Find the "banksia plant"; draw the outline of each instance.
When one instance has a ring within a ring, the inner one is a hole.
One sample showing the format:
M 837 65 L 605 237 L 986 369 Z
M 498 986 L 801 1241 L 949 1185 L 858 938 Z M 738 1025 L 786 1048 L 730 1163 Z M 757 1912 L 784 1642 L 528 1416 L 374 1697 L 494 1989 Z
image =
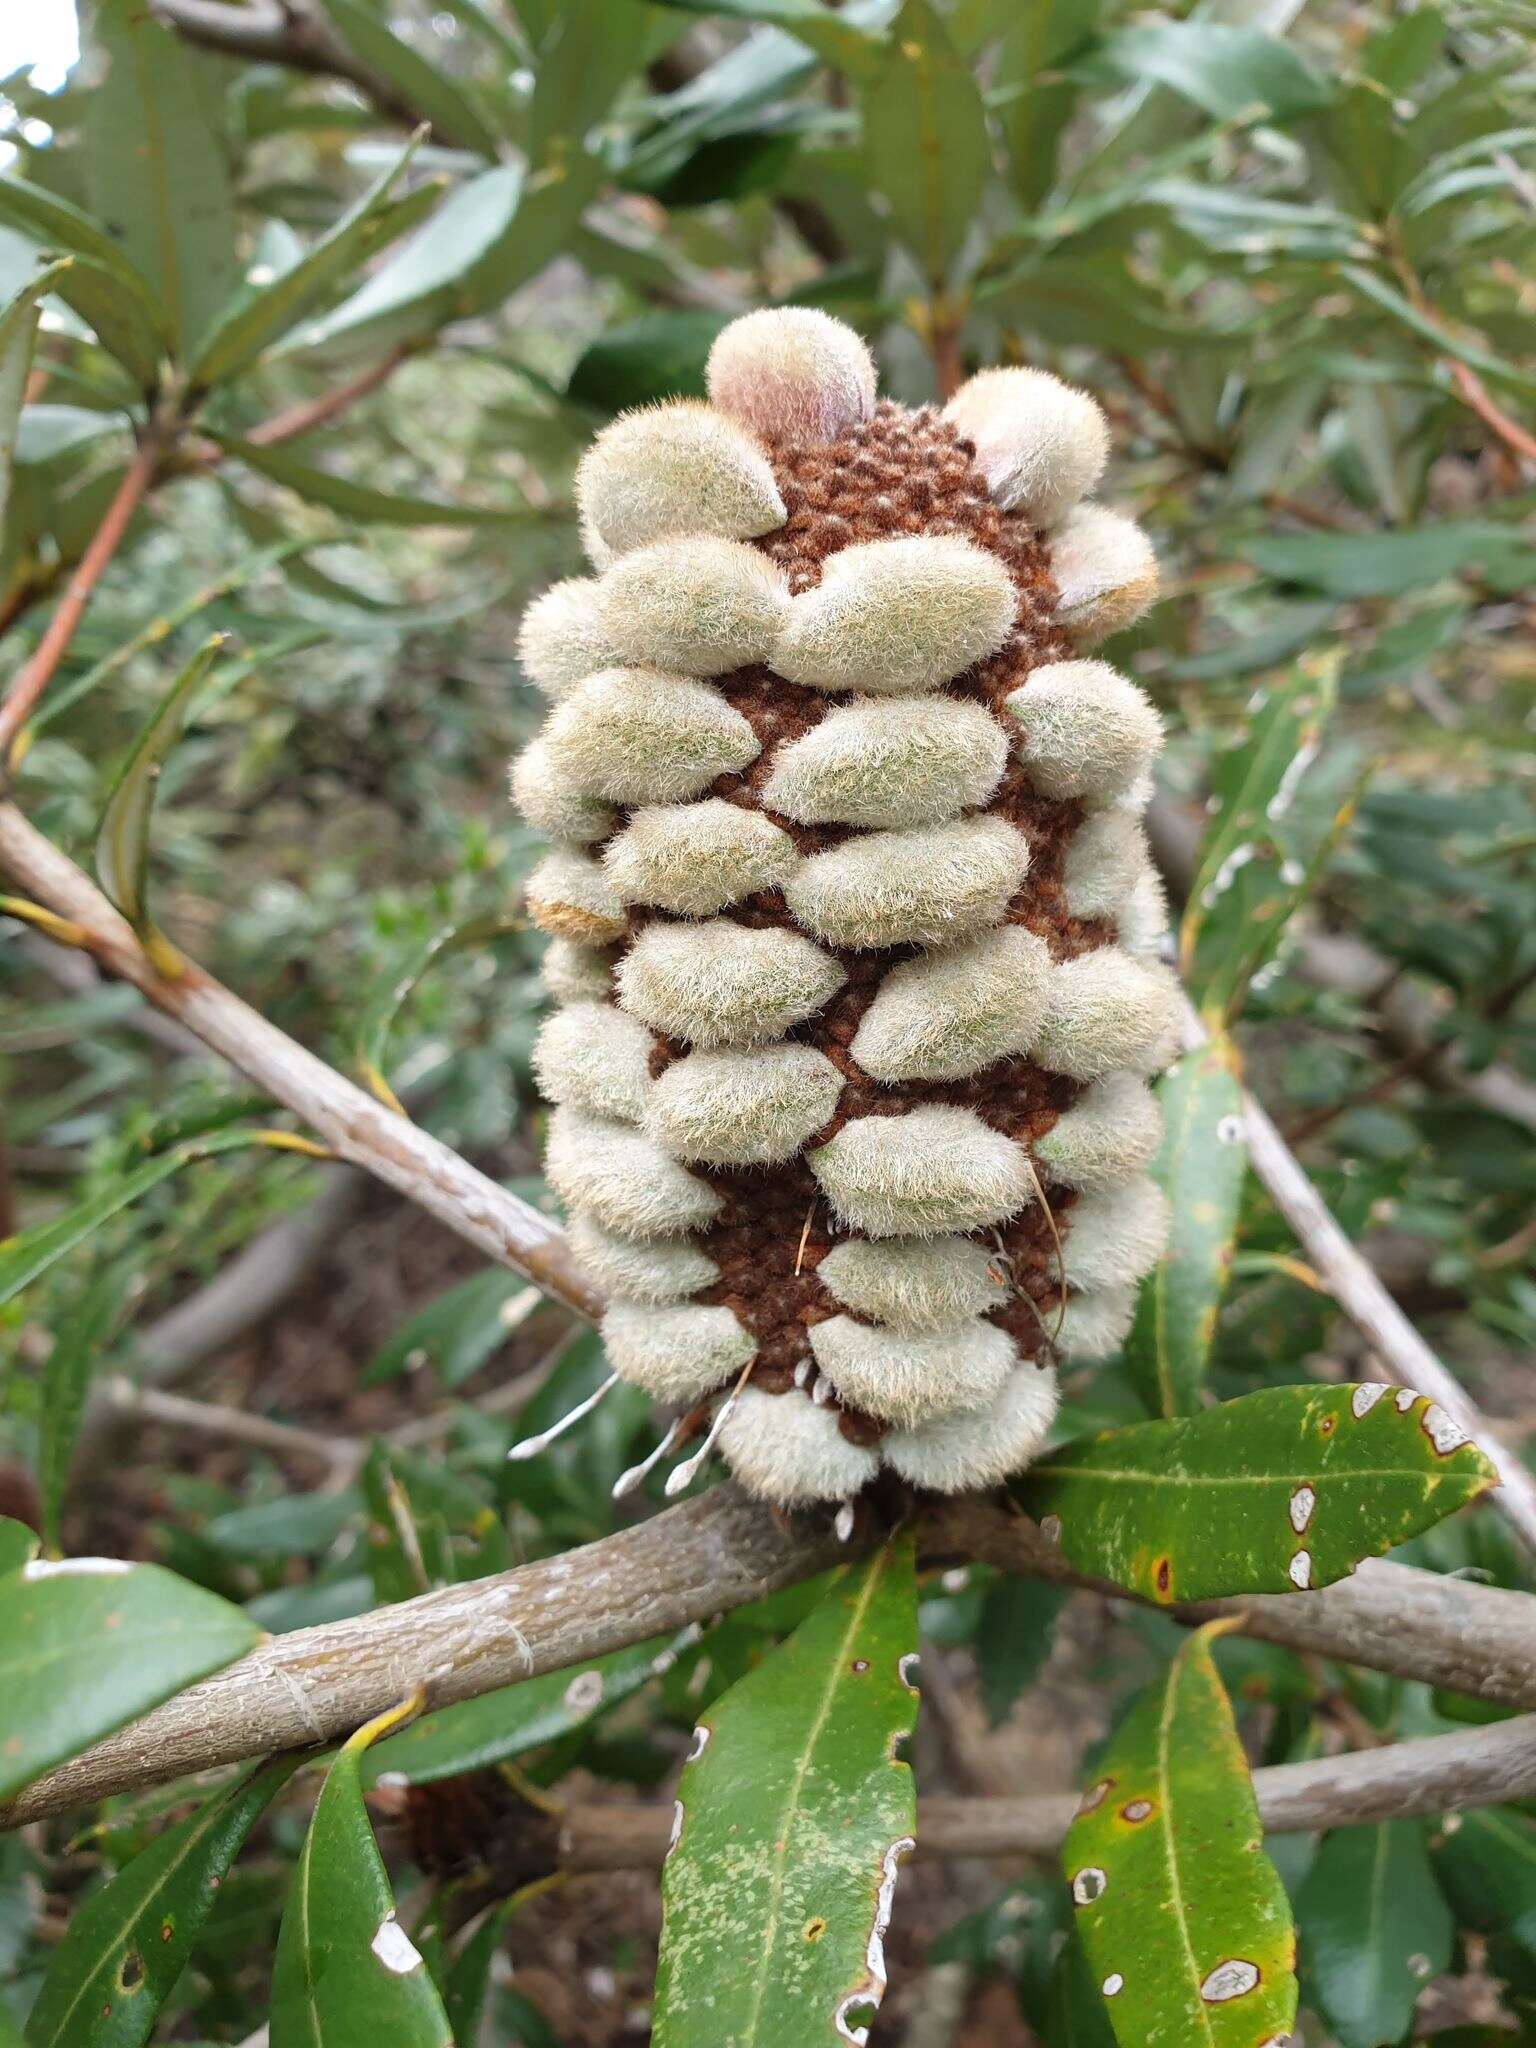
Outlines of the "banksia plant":
M 1145 695 L 1090 651 L 1151 601 L 1156 564 L 1136 526 L 1088 500 L 1106 458 L 1106 424 L 1092 399 L 1036 369 L 984 371 L 941 411 L 877 401 L 873 362 L 856 334 L 816 311 L 757 312 L 723 331 L 708 363 L 709 404 L 677 401 L 623 415 L 600 435 L 577 474 L 578 507 L 595 576 L 561 582 L 531 605 L 520 634 L 525 672 L 554 702 L 543 731 L 513 768 L 515 800 L 556 845 L 528 881 L 529 915 L 550 937 L 545 976 L 558 1005 L 537 1043 L 535 1072 L 552 1105 L 547 1165 L 582 1261 L 612 1297 L 603 1331 L 613 1372 L 679 1412 L 664 1449 L 701 1433 L 748 1487 L 780 1504 L 850 1499 L 885 1466 L 919 1488 L 990 1486 L 1029 1462 L 1054 1418 L 1056 1355 L 1113 1352 L 1164 1235 L 1163 1197 L 1146 1174 L 1160 1131 L 1147 1079 L 1170 1055 L 1177 995 L 1158 957 L 1165 915 L 1139 822 L 1160 725 Z

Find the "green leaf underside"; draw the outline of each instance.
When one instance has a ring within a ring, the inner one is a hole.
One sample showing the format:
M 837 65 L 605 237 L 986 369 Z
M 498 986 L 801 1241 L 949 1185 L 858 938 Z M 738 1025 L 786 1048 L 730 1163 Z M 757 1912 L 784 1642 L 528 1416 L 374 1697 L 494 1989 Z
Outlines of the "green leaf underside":
M 295 1762 L 285 1759 L 244 1779 L 233 1790 L 217 1794 L 175 1826 L 169 1827 L 76 1911 L 55 1954 L 29 2020 L 30 2048 L 137 2048 L 147 2037 L 191 1954 L 223 1881 L 253 1824 L 291 1774 Z
M 0 1580 L 0 1797 L 6 1797 L 186 1686 L 233 1661 L 257 1642 L 261 1633 L 238 1608 L 153 1564 L 123 1568 L 97 1560 L 73 1560 L 61 1567 L 38 1567 Z
M 1229 1042 L 1214 1038 L 1186 1053 L 1158 1085 L 1165 1133 L 1152 1173 L 1170 1200 L 1170 1230 L 1164 1252 L 1142 1288 L 1126 1356 L 1131 1375 L 1151 1411 L 1166 1416 L 1192 1413 L 1197 1407 L 1233 1253 L 1246 1160 L 1242 1129 L 1242 1095 Z
M 1377 2044 L 1403 2040 L 1424 1983 L 1450 1965 L 1453 1923 L 1430 1868 L 1420 1822 L 1397 1820 L 1369 1827 L 1344 1828 L 1325 1836 L 1297 1896 L 1308 2002 L 1322 2012 L 1343 2048 L 1377 2048 Z
M 381 1776 L 398 1775 L 418 1785 L 503 1763 L 572 1731 L 618 1705 L 651 1679 L 666 1671 L 693 1636 L 687 1632 L 673 1639 L 658 1638 L 612 1654 L 578 1670 L 551 1672 L 430 1713 L 370 1751 L 363 1766 L 363 1783 L 372 1786 Z
M 173 680 L 159 706 L 141 732 L 111 789 L 99 826 L 95 846 L 95 864 L 102 889 L 135 929 L 142 932 L 148 920 L 147 879 L 150 834 L 159 774 L 181 735 L 191 700 L 206 677 L 223 642 L 212 637 L 191 658 Z
M 4 537 L 14 451 L 39 317 L 41 300 L 69 267 L 60 261 L 43 268 L 14 295 L 0 312 L 0 544 Z
M 663 1928 L 654 2017 L 654 2048 L 766 2048 L 821 2039 L 861 2042 L 885 1986 L 882 1944 L 900 1858 L 915 1836 L 915 1798 L 910 1770 L 894 1753 L 914 1725 L 917 1699 L 906 1674 L 917 1636 L 912 1540 L 903 1537 L 844 1575 L 789 1639 L 722 1697 L 702 1720 L 678 1791 L 677 1834 L 662 1875 Z
M 1119 1728 L 1062 1846 L 1062 1866 L 1074 1899 L 1075 1923 L 1120 2048 L 1163 2042 L 1207 2048 L 1260 2048 L 1287 2035 L 1296 2013 L 1295 1938 L 1283 1883 L 1263 1853 L 1256 1802 L 1227 1697 L 1211 1657 L 1208 1629 L 1191 1637 L 1160 1681 L 1143 1694 Z
M 1493 1467 L 1432 1402 L 1407 1390 L 1369 1385 L 1264 1389 L 1191 1417 L 1152 1422 L 1075 1441 L 1050 1454 L 1015 1484 L 1015 1495 L 1033 1517 L 1051 1521 L 1064 1562 L 1159 1603 L 1323 1587 L 1474 1499 L 1495 1483 Z
M 909 247 L 932 285 L 942 286 L 973 222 L 991 164 L 985 109 L 972 71 L 955 50 L 945 24 L 926 0 L 906 0 L 892 27 L 890 53 L 865 90 L 863 102 L 864 153 L 871 186 L 887 199 L 893 231 Z
M 204 77 L 188 47 L 136 0 L 101 0 L 90 26 L 108 62 L 104 81 L 91 96 L 86 121 L 85 166 L 92 210 L 148 283 L 150 303 L 163 309 L 166 326 L 183 355 L 227 303 L 238 276 L 236 224 L 225 159 L 209 125 L 203 98 Z
M 445 2048 L 454 2047 L 443 2003 L 423 1961 L 398 1923 L 388 1879 L 363 1804 L 359 1765 L 376 1723 L 352 1738 L 328 1772 L 296 1868 L 280 1931 L 272 1981 L 269 2048 Z

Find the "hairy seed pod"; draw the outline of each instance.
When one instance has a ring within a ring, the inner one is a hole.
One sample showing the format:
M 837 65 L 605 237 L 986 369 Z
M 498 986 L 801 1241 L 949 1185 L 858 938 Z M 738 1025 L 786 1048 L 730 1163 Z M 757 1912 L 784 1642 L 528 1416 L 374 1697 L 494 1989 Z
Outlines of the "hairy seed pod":
M 1106 429 L 1093 401 L 1037 370 L 982 372 L 941 413 L 878 402 L 864 343 L 819 311 L 756 313 L 725 328 L 709 359 L 710 405 L 680 401 L 620 417 L 581 464 L 578 503 L 598 576 L 555 586 L 524 625 L 523 666 L 556 703 L 513 778 L 516 798 L 556 848 L 529 881 L 530 914 L 552 937 L 543 972 L 558 1008 L 536 1042 L 535 1076 L 553 1103 L 546 1165 L 582 1263 L 612 1299 L 603 1330 L 614 1372 L 689 1413 L 747 1487 L 784 1506 L 849 1498 L 886 1467 L 908 1485 L 944 1491 L 991 1485 L 1030 1462 L 1055 1415 L 1054 1351 L 1102 1357 L 1120 1345 L 1167 1224 L 1164 1201 L 1146 1175 L 1161 1129 L 1146 1078 L 1171 1051 L 1176 989 L 1157 957 L 1167 915 L 1139 824 L 1160 724 L 1144 693 L 1084 649 L 1148 602 L 1156 565 L 1133 525 L 1085 499 L 1104 467 Z

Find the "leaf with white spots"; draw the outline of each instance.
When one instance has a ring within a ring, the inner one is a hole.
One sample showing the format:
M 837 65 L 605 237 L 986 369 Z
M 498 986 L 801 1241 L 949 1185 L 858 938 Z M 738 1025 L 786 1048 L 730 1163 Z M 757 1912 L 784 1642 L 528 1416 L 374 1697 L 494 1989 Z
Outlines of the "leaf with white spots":
M 239 1608 L 155 1565 L 130 1565 L 115 1559 L 75 1558 L 27 1563 L 0 1581 L 0 1798 L 8 1797 L 37 1777 L 253 1647 L 261 1634 Z
M 293 1772 L 295 1759 L 283 1759 L 209 1799 L 183 1820 L 166 1829 L 75 1911 L 51 1962 L 27 2026 L 32 2048 L 138 2048 L 148 2037 L 197 1942 L 223 1881 L 253 1824 Z
M 396 1709 L 367 1724 L 347 1742 L 328 1772 L 295 1870 L 277 1944 L 270 2011 L 270 2048 L 428 2048 L 453 2048 L 452 2032 L 441 1998 L 417 1947 L 398 1920 L 396 1906 L 363 1803 L 359 1766 L 370 1743 L 397 1725 L 403 1710 Z
M 794 1634 L 716 1702 L 704 1718 L 680 1782 L 674 1845 L 662 1872 L 663 1929 L 654 2014 L 653 2048 L 781 2048 L 781 2044 L 822 2041 L 863 2046 L 886 1982 L 883 1947 L 901 1862 L 914 1844 L 916 1809 L 911 1772 L 897 1751 L 914 1726 L 917 1704 L 908 1661 L 917 1637 L 912 1540 L 903 1537 L 842 1575 Z
M 1448 1967 L 1452 1950 L 1452 1917 L 1439 1890 L 1425 1850 L 1423 1823 L 1401 1820 L 1341 1829 L 1325 1836 L 1297 1896 L 1297 1918 L 1302 1937 L 1307 2002 L 1321 2013 L 1344 2048 L 1377 2048 L 1377 2043 L 1402 2041 L 1425 1983 Z
M 388 1778 L 423 1784 L 504 1763 L 587 1724 L 669 1669 L 699 1638 L 700 1631 L 692 1627 L 671 1638 L 658 1638 L 621 1650 L 580 1669 L 555 1671 L 431 1712 L 371 1750 L 362 1767 L 363 1783 L 370 1786 Z
M 1213 812 L 1179 932 L 1180 971 L 1204 1014 L 1214 1022 L 1235 1016 L 1253 976 L 1276 952 L 1288 923 L 1315 884 L 1336 839 L 1352 814 L 1352 798 L 1342 805 L 1329 828 L 1302 836 L 1291 816 L 1298 790 L 1320 752 L 1322 733 L 1335 701 L 1341 654 L 1334 648 L 1304 657 L 1287 677 L 1254 700 L 1240 742 L 1213 765 Z
M 1063 1843 L 1062 1864 L 1074 1900 L 1075 1928 L 1119 2048 L 1173 2041 L 1194 2048 L 1252 2048 L 1288 2033 L 1296 2013 L 1295 1937 L 1283 1883 L 1265 1856 L 1248 1767 L 1209 1645 L 1220 1624 L 1191 1636 L 1160 1680 L 1138 1698 L 1100 1760 L 1097 1777 Z
M 1255 1593 L 1284 1593 L 1326 1586 L 1474 1500 L 1496 1482 L 1492 1465 L 1440 1408 L 1419 1395 L 1368 1386 L 1299 1386 L 1264 1390 L 1187 1417 L 1151 1422 L 1074 1441 L 1050 1453 L 1013 1484 L 1014 1496 L 1037 1521 L 1049 1520 L 1065 1563 L 1161 1603 Z
M 1169 1199 L 1170 1227 L 1163 1253 L 1142 1287 L 1125 1357 L 1130 1374 L 1150 1412 L 1167 1416 L 1192 1413 L 1197 1407 L 1233 1255 L 1247 1156 L 1235 1049 L 1220 1032 L 1185 1054 L 1158 1084 L 1165 1131 L 1152 1173 Z

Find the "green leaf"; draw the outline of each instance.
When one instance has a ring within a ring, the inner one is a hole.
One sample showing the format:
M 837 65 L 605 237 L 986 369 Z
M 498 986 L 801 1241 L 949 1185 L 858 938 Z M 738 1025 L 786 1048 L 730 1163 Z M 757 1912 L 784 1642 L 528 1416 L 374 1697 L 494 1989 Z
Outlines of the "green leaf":
M 433 966 L 459 952 L 480 951 L 526 928 L 526 919 L 501 912 L 480 914 L 459 924 L 433 933 L 412 952 L 403 968 L 393 973 L 365 1005 L 356 1040 L 356 1063 L 372 1089 L 393 1105 L 399 1106 L 384 1077 L 389 1036 L 400 1011 Z
M 351 51 L 389 84 L 416 119 L 430 122 L 442 138 L 490 158 L 496 156 L 501 139 L 479 107 L 471 91 L 446 74 L 393 32 L 379 13 L 356 0 L 321 0 L 322 9 Z
M 906 0 L 892 26 L 890 51 L 862 96 L 865 165 L 870 184 L 888 203 L 893 231 L 915 255 L 933 291 L 941 290 L 973 222 L 992 163 L 985 109 L 977 83 L 928 0 Z
M 8 1517 L 0 1517 L 0 1579 L 17 1572 L 36 1555 L 40 1541 L 35 1531 L 23 1523 Z
M 189 381 L 198 389 L 227 381 L 257 358 L 270 343 L 291 329 L 316 304 L 368 258 L 381 243 L 381 221 L 387 216 L 389 233 L 399 233 L 404 224 L 399 209 L 390 209 L 387 202 L 422 140 L 419 132 L 362 197 L 299 259 L 264 286 L 237 294 L 222 310 L 202 343 L 189 372 Z M 410 218 L 431 200 L 429 187 L 421 199 L 410 202 Z
M 1325 1836 L 1296 1897 L 1307 2000 L 1321 2012 L 1344 2048 L 1374 2048 L 1403 2039 L 1423 1985 L 1450 1965 L 1453 1930 L 1451 1916 L 1435 1883 L 1419 1822 L 1396 1820 L 1374 1826 L 1341 1829 Z
M 1462 574 L 1496 575 L 1500 587 L 1513 589 L 1536 574 L 1536 547 L 1521 528 L 1484 519 L 1429 524 L 1393 533 L 1291 534 L 1235 543 L 1235 552 L 1278 582 L 1298 585 L 1344 599 L 1419 594 L 1428 586 Z
M 644 64 L 651 25 L 650 10 L 629 0 L 559 0 L 547 32 L 540 40 L 535 87 L 528 113 L 526 144 L 531 164 L 558 172 L 573 167 L 581 157 L 594 126 L 601 121 L 625 81 Z
M 659 1638 L 613 1653 L 579 1669 L 550 1672 L 425 1715 L 413 1725 L 379 1745 L 366 1761 L 364 1783 L 372 1786 L 384 1774 L 398 1774 L 413 1784 L 425 1784 L 507 1762 L 590 1723 L 669 1669 L 698 1633 L 686 1630 L 672 1639 Z
M 1291 916 L 1314 884 L 1334 835 L 1325 835 L 1306 862 L 1293 858 L 1284 833 L 1300 785 L 1321 749 L 1322 736 L 1335 702 L 1343 650 L 1332 648 L 1302 657 L 1290 675 L 1273 688 L 1261 691 L 1250 706 L 1250 724 L 1238 745 L 1217 762 L 1213 778 L 1215 813 L 1205 837 L 1179 934 L 1180 968 L 1205 1015 L 1216 1025 L 1235 1014 L 1254 973 L 1275 953 Z M 1349 820 L 1347 805 L 1335 819 L 1335 834 Z
M 6 1797 L 186 1686 L 233 1661 L 260 1640 L 260 1633 L 236 1607 L 159 1567 L 85 1558 L 55 1563 L 35 1562 L 0 1582 L 0 1797 Z
M 0 542 L 4 538 L 16 440 L 29 374 L 41 300 L 69 267 L 68 262 L 59 262 L 46 266 L 20 288 L 0 312 Z
M 139 0 L 100 0 L 91 17 L 94 44 L 106 60 L 105 76 L 88 98 L 84 122 L 84 160 L 89 200 L 111 243 L 119 247 L 143 276 L 179 355 L 186 357 L 238 285 L 237 228 L 225 155 L 210 126 L 200 66 L 180 37 L 157 22 Z
M 991 98 L 1012 169 L 1012 189 L 1025 207 L 1039 206 L 1055 182 L 1059 140 L 1079 100 L 1079 85 L 1064 75 L 1062 65 L 1093 36 L 1101 0 L 1022 0 L 1010 9 L 991 84 Z
M 1043 1667 L 1050 1651 L 1052 1628 L 1067 1597 L 1067 1590 L 1050 1582 L 1008 1575 L 987 1590 L 981 1608 L 974 1641 L 981 1695 L 991 1727 L 1000 1726 Z
M 1074 1931 L 1063 1943 L 1057 1955 L 1051 1979 L 1043 2040 L 1046 2048 L 1115 2048 L 1115 2038 L 1107 2016 L 1105 2002 L 1093 1977 L 1081 1943 Z
M 57 250 L 88 257 L 115 276 L 124 290 L 146 294 L 147 282 L 106 229 L 88 213 L 56 194 L 13 175 L 0 178 L 0 222 L 8 222 L 44 250 Z
M 1230 1271 L 1247 1160 L 1241 1088 L 1235 1070 L 1236 1051 L 1219 1035 L 1186 1052 L 1157 1086 L 1164 1122 L 1161 1148 L 1151 1171 L 1169 1199 L 1170 1229 L 1164 1251 L 1141 1291 L 1125 1357 L 1130 1374 L 1150 1412 L 1168 1417 L 1197 1411 L 1220 1304 Z
M 296 1760 L 284 1758 L 212 1797 L 177 1825 L 168 1828 L 75 1911 L 51 1963 L 27 2025 L 30 2048 L 137 2048 L 146 2040 L 195 1947 L 224 1880 L 252 1826 L 292 1774 Z
M 1492 1939 L 1491 1968 L 1496 1975 L 1528 1974 L 1536 1964 L 1536 1819 L 1514 1807 L 1495 1807 L 1447 1816 L 1434 1849 L 1434 1871 L 1443 1892 L 1461 1923 Z
M 181 736 L 192 697 L 202 685 L 225 641 L 221 634 L 207 640 L 176 675 L 159 706 L 141 732 L 111 787 L 97 832 L 94 853 L 97 876 L 106 895 L 141 936 L 151 929 L 148 906 L 148 864 L 150 833 L 158 782 L 167 758 Z
M 85 256 L 76 256 L 57 286 L 58 296 L 91 327 L 102 347 L 126 370 L 142 394 L 152 394 L 158 385 L 167 351 L 156 308 L 140 282 Z
M 814 51 L 820 58 L 854 76 L 868 76 L 877 63 L 885 39 L 875 27 L 844 19 L 819 0 L 663 0 L 666 5 L 679 11 L 741 20 L 782 29 Z
M 1120 2048 L 1140 2048 L 1157 2040 L 1224 2048 L 1257 2048 L 1287 2035 L 1296 2015 L 1295 1936 L 1284 1886 L 1262 1851 L 1262 1834 L 1248 1768 L 1205 1628 L 1190 1637 L 1161 1679 L 1142 1694 L 1115 1733 L 1063 1843 L 1060 1859 L 1077 1909 L 1075 1924 Z
M 429 1301 L 398 1327 L 374 1356 L 362 1375 L 362 1385 L 376 1385 L 423 1366 L 429 1367 L 438 1385 L 448 1390 L 459 1386 L 491 1359 L 510 1334 L 502 1315 L 509 1301 L 527 1294 L 530 1286 L 517 1275 L 496 1267 L 467 1277 Z
M 1382 1553 L 1477 1498 L 1495 1482 L 1493 1467 L 1436 1405 L 1409 1391 L 1370 1385 L 1268 1388 L 1186 1418 L 1147 1423 L 1079 1440 L 1050 1453 L 1014 1484 L 1015 1495 L 1031 1515 L 1059 1523 L 1059 1549 L 1066 1564 L 1160 1603 L 1325 1586 L 1350 1573 L 1363 1557 Z
M 131 1203 L 192 1162 L 261 1141 L 250 1131 L 215 1132 L 157 1155 L 63 1215 L 24 1231 L 0 1244 L 0 1305 L 4 1304 Z
M 424 526 L 460 527 L 502 525 L 536 516 L 525 506 L 498 508 L 460 506 L 401 493 L 377 491 L 306 464 L 280 448 L 258 445 L 226 433 L 210 430 L 210 437 L 242 463 L 302 497 L 353 520 L 411 527 Z
M 411 326 L 426 331 L 468 309 L 466 281 L 474 270 L 511 233 L 523 191 L 523 173 L 515 166 L 497 166 L 465 180 L 441 205 L 429 223 L 375 270 L 347 299 L 309 327 L 300 338 L 302 346 L 322 346 L 343 336 L 351 338 L 412 314 Z
M 295 1872 L 279 1935 L 272 1981 L 270 2020 L 271 2048 L 446 2048 L 454 2046 L 443 2004 L 421 1957 L 398 1922 L 388 1879 L 363 1804 L 359 1772 L 364 1750 L 402 1718 L 397 1709 L 368 1724 L 348 1741 L 326 1777 Z
M 575 402 L 606 414 L 673 396 L 704 397 L 705 391 L 704 367 L 712 344 L 729 319 L 724 313 L 690 310 L 648 314 L 605 331 L 590 344 L 571 372 L 566 395 Z
M 901 1856 L 912 1847 L 916 1810 L 910 1770 L 894 1753 L 914 1725 L 917 1700 L 906 1674 L 917 1636 L 911 1537 L 898 1539 L 842 1578 L 788 1640 L 718 1700 L 701 1721 L 679 1786 L 677 1832 L 662 1877 L 663 1925 L 653 2022 L 655 2048 L 781 2048 L 781 2044 L 841 2037 L 859 2041 L 886 1987 L 882 1945 Z
M 38 1474 L 43 1513 L 43 1529 L 50 1548 L 58 1549 L 60 1515 L 75 1443 L 90 1384 L 121 1305 L 127 1278 L 109 1272 L 92 1275 L 83 1287 L 66 1299 L 62 1314 L 52 1330 L 52 1343 L 42 1371 L 39 1427 Z
M 1105 36 L 1094 51 L 1091 68 L 1129 84 L 1161 83 L 1218 120 L 1233 120 L 1260 112 L 1279 122 L 1329 105 L 1335 89 L 1288 44 L 1259 30 L 1211 21 L 1166 21 L 1118 27 Z

